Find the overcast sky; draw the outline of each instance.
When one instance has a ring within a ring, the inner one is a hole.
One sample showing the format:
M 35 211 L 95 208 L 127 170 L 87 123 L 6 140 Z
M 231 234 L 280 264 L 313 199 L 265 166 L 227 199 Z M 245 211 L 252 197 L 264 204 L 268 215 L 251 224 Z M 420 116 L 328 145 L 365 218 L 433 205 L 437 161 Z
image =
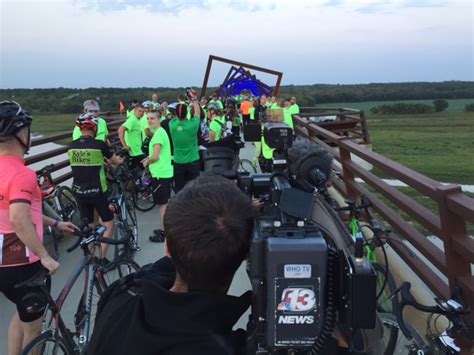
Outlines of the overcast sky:
M 128 0 L 116 1 L 94 0 L 0 0 L 0 88 L 99 87 L 148 87 L 201 85 L 209 53 L 284 72 L 282 84 L 350 83 L 461 80 L 474 80 L 474 1 L 402 0 L 259 0 Z M 219 85 L 230 67 L 217 64 L 211 74 L 210 85 Z M 272 85 L 273 78 L 256 73 L 258 77 Z

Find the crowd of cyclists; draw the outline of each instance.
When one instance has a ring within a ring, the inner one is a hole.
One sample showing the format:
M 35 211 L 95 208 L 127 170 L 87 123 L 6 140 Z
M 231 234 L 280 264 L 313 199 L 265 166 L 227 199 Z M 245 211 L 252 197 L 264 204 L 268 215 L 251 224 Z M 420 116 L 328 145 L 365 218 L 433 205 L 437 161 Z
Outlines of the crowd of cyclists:
M 243 124 L 262 124 L 267 121 L 282 121 L 293 127 L 291 115 L 300 111 L 295 98 L 284 100 L 274 97 L 242 95 L 224 99 L 216 95 L 198 100 L 194 90 L 188 88 L 185 94 L 178 97 L 176 103 L 158 102 L 158 95 L 153 93 L 151 101 L 131 103 L 127 110 L 127 118 L 118 130 L 119 146 L 112 146 L 106 121 L 100 117 L 100 106 L 96 100 L 88 100 L 83 103 L 84 112 L 77 117 L 68 154 L 73 177 L 72 188 L 76 197 L 81 217 L 91 223 L 99 223 L 107 227 L 104 238 L 111 238 L 114 227 L 114 218 L 109 208 L 107 178 L 107 170 L 112 170 L 124 161 L 117 151 L 127 152 L 132 166 L 138 169 L 148 169 L 152 178 L 154 198 L 159 207 L 160 225 L 149 238 L 153 242 L 163 242 L 165 238 L 164 217 L 167 205 L 173 191 L 177 194 L 190 181 L 197 178 L 202 170 L 202 151 L 210 144 L 231 139 L 240 139 Z M 2 101 L 0 105 L 0 171 L 9 171 L 8 175 L 3 174 L 0 184 L 0 291 L 18 307 L 9 327 L 9 354 L 19 354 L 21 350 L 41 329 L 41 313 L 27 312 L 23 303 L 24 294 L 35 290 L 16 289 L 15 285 L 28 279 L 44 267 L 52 274 L 59 268 L 59 263 L 50 256 L 43 245 L 43 224 L 71 233 L 78 227 L 71 223 L 52 219 L 42 214 L 42 199 L 35 172 L 24 165 L 24 156 L 29 151 L 32 116 L 14 101 Z M 254 164 L 259 163 L 262 171 L 271 170 L 272 149 L 268 147 L 263 137 L 261 142 L 256 142 Z M 107 268 L 107 244 L 102 243 L 98 263 Z

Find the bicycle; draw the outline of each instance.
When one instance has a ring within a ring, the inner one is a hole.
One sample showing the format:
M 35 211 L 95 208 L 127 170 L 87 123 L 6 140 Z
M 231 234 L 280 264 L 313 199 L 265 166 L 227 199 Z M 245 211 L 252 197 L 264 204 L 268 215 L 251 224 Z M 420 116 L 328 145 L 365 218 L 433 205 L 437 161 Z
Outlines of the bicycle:
M 148 170 L 140 170 L 131 164 L 129 154 L 125 149 L 119 149 L 116 154 L 120 155 L 124 160 L 122 164 L 116 169 L 115 175 L 120 176 L 122 187 L 132 197 L 132 201 L 135 208 L 142 212 L 146 212 L 154 208 L 156 205 L 153 195 L 154 190 L 151 177 Z
M 349 223 L 347 225 L 354 241 L 361 237 L 364 241 L 365 249 L 365 256 L 372 265 L 377 275 L 377 308 L 378 312 L 389 313 L 396 313 L 398 306 L 398 299 L 394 295 L 397 289 L 394 279 L 389 270 L 387 257 L 384 247 L 384 241 L 382 240 L 387 238 L 391 231 L 387 228 L 377 219 L 372 216 L 369 209 L 372 205 L 366 196 L 362 194 L 361 199 L 361 204 L 357 205 L 354 201 L 348 200 L 346 202 L 348 206 L 344 207 L 339 207 L 337 211 L 349 211 L 351 215 Z M 375 252 L 376 248 L 380 248 L 384 254 L 385 266 L 379 263 Z M 367 239 L 363 233 L 363 227 L 372 231 L 374 237 Z M 361 223 L 360 219 L 363 212 L 368 223 Z
M 92 303 L 94 296 L 94 288 L 99 296 L 119 276 L 123 276 L 126 272 L 130 273 L 138 271 L 140 267 L 134 261 L 122 259 L 112 263 L 111 267 L 106 269 L 98 265 L 94 252 L 95 247 L 103 243 L 118 245 L 127 245 L 129 239 L 115 240 L 103 237 L 106 227 L 100 226 L 94 229 L 84 228 L 76 233 L 78 240 L 73 246 L 67 249 L 68 253 L 80 246 L 84 254 L 83 258 L 66 283 L 56 300 L 53 299 L 46 286 L 48 271 L 44 269 L 30 279 L 15 286 L 16 287 L 40 287 L 45 298 L 47 304 L 43 318 L 43 329 L 40 335 L 33 339 L 22 351 L 22 355 L 55 354 L 85 354 L 88 346 L 92 316 Z M 60 312 L 64 303 L 75 283 L 83 272 L 85 272 L 85 283 L 83 293 L 79 301 L 74 318 L 75 331 L 70 330 L 66 325 Z M 32 312 L 39 311 L 33 307 Z
M 414 355 L 428 355 L 461 354 L 462 350 L 456 345 L 455 338 L 462 337 L 474 342 L 474 323 L 463 316 L 470 314 L 470 308 L 466 301 L 462 298 L 462 293 L 460 289 L 456 289 L 451 299 L 447 300 L 440 298 L 434 298 L 436 305 L 432 306 L 428 306 L 418 303 L 410 291 L 411 285 L 409 282 L 404 282 L 397 291 L 401 295 L 398 309 L 397 310 L 396 319 L 386 322 L 384 326 L 395 328 L 400 330 L 404 338 L 400 337 L 397 341 L 406 343 L 402 345 L 406 350 L 405 354 Z M 423 339 L 409 324 L 404 322 L 403 311 L 406 306 L 410 306 L 422 312 L 431 314 L 427 321 L 427 344 Z M 434 315 L 441 316 L 445 316 L 449 321 L 449 327 L 444 331 L 438 331 L 436 323 L 438 318 L 434 319 L 434 324 L 437 334 L 435 334 L 431 328 L 432 319 Z
M 69 221 L 77 225 L 81 222 L 77 202 L 71 189 L 66 186 L 59 186 L 54 183 L 51 173 L 54 168 L 54 164 L 50 164 L 39 171 L 37 175 L 38 184 L 41 190 L 43 199 L 43 213 L 47 216 L 55 220 L 65 221 Z M 54 253 L 56 258 L 59 256 L 58 247 L 58 241 L 64 237 L 63 233 L 58 230 L 48 227 L 47 229 L 53 240 Z
M 118 167 L 113 176 L 113 183 L 115 187 L 111 189 L 109 196 L 109 208 L 112 213 L 114 213 L 114 239 L 119 240 L 125 237 L 129 237 L 129 244 L 127 248 L 122 248 L 116 247 L 115 250 L 114 260 L 119 260 L 119 258 L 127 258 L 133 260 L 135 253 L 140 250 L 138 243 L 138 228 L 136 212 L 130 196 L 126 191 L 126 185 L 129 180 L 128 170 L 126 168 L 122 169 Z

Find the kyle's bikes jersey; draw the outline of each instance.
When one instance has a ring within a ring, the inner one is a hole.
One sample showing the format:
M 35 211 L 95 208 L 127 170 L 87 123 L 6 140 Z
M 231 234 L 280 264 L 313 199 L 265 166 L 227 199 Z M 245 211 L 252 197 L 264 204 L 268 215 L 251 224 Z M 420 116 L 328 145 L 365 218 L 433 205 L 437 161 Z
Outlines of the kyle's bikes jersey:
M 106 191 L 107 189 L 104 167 L 104 158 L 111 158 L 113 154 L 107 144 L 101 141 L 88 136 L 85 136 L 73 141 L 70 146 L 68 152 L 69 160 L 73 176 L 73 184 L 72 189 L 78 196 L 87 197 L 92 197 Z

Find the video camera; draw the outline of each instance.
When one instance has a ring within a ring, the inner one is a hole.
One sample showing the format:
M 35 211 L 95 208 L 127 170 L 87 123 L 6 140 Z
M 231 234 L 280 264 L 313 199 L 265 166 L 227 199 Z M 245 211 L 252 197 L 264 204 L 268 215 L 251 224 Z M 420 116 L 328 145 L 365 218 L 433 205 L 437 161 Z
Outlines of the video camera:
M 317 212 L 319 191 L 325 189 L 331 173 L 332 158 L 320 148 L 316 154 L 314 144 L 294 143 L 292 129 L 284 123 L 266 123 L 263 128 L 259 125 L 244 125 L 244 137 L 246 141 L 260 141 L 263 134 L 266 144 L 274 150 L 273 162 L 274 172 L 270 174 L 252 174 L 244 173 L 224 174 L 235 179 L 242 190 L 249 195 L 263 202 L 262 213 L 255 222 L 247 270 L 252 287 L 253 295 L 251 313 L 247 329 L 247 354 L 289 353 L 294 354 L 304 353 L 317 354 L 324 349 L 336 323 L 347 329 L 373 328 L 375 324 L 376 286 L 376 277 L 371 265 L 360 252 L 354 255 L 353 250 L 340 240 L 340 236 L 330 235 L 324 227 L 312 222 L 314 216 Z M 232 168 L 231 157 L 219 160 L 214 154 L 209 157 L 204 155 L 205 171 L 221 173 Z

